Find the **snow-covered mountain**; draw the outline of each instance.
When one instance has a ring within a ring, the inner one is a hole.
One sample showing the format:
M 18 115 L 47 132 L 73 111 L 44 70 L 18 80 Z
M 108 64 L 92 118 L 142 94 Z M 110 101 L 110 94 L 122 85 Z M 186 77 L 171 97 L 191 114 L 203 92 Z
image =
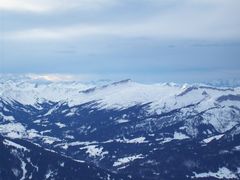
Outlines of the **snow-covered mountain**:
M 0 81 L 0 154 L 4 154 L 15 162 L 9 161 L 4 156 L 6 163 L 0 165 L 0 179 L 62 179 L 111 179 L 196 179 L 200 178 L 211 179 L 240 179 L 240 87 L 228 88 L 217 87 L 201 84 L 186 84 L 182 85 L 173 83 L 153 84 L 142 84 L 127 80 L 111 83 L 52 82 L 31 80 L 26 78 L 14 79 L 5 78 Z M 69 164 L 66 168 L 60 165 Z M 38 161 L 38 154 L 42 155 Z M 81 176 L 84 172 L 85 177 Z

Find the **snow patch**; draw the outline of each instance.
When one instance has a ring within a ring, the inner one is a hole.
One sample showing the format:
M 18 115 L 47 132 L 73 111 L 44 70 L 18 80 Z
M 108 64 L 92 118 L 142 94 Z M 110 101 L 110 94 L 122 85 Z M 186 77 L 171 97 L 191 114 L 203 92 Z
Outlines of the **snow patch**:
M 219 179 L 238 179 L 238 177 L 231 171 L 227 168 L 225 167 L 221 167 L 223 168 L 218 168 L 220 169 L 216 172 L 212 172 L 202 173 L 196 174 L 198 173 L 194 172 L 194 176 L 191 177 L 194 178 L 202 178 L 213 177 Z
M 13 147 L 24 151 L 28 151 L 29 153 L 29 151 L 30 150 L 25 147 L 14 142 L 10 141 L 6 139 L 3 141 L 3 143 L 4 145 Z
M 20 123 L 9 123 L 7 124 L 0 124 L 0 133 L 3 134 L 8 137 L 13 139 L 17 138 L 21 138 L 25 136 L 26 136 L 26 130 L 24 126 Z
M 26 165 L 27 165 L 24 161 L 20 159 L 21 161 L 21 162 L 22 176 L 20 180 L 25 180 L 26 178 L 26 172 L 27 174 Z
M 86 152 L 87 153 L 88 153 L 90 157 L 102 157 L 103 159 L 104 155 L 108 154 L 108 153 L 107 151 L 103 151 L 103 147 L 99 147 L 96 145 L 90 145 L 86 146 L 79 149 L 87 149 Z
M 14 121 L 16 119 L 12 116 L 10 116 L 4 115 L 1 111 L 0 113 L 0 117 L 1 117 L 6 121 Z
M 45 178 L 46 180 L 49 179 L 49 178 L 54 176 L 54 171 L 53 171 L 49 169 L 45 175 Z
M 145 157 L 141 154 L 138 155 L 130 156 L 129 157 L 119 158 L 116 162 L 115 161 L 113 165 L 114 167 L 123 165 L 131 162 L 137 159 L 142 159 Z
M 174 132 L 173 139 L 172 137 L 168 137 L 164 138 L 156 139 L 157 141 L 161 141 L 160 144 L 162 144 L 170 142 L 174 140 L 180 140 L 189 139 L 190 137 L 182 133 L 178 132 Z
M 66 125 L 62 123 L 58 122 L 59 123 L 55 123 L 59 128 L 63 128 L 67 126 Z
M 149 142 L 145 140 L 147 138 L 143 137 L 137 137 L 139 138 L 129 139 L 124 138 L 122 139 L 116 139 L 115 141 L 117 142 L 134 144 L 141 143 L 145 143 Z
M 224 134 L 220 134 L 220 135 L 213 136 L 205 139 L 201 142 L 208 143 L 209 143 L 214 140 L 219 140 L 222 136 L 223 138 Z
M 45 136 L 43 138 L 44 143 L 49 144 L 53 144 L 54 142 L 61 141 L 61 140 L 55 137 Z
M 125 123 L 130 121 L 126 119 L 119 119 L 115 121 L 117 122 L 116 123 L 120 124 Z
M 190 138 L 190 137 L 182 133 L 178 132 L 174 132 L 174 136 L 173 139 L 180 140 L 186 139 Z
M 39 124 L 37 123 L 39 123 L 42 121 L 39 119 L 32 122 Z
M 236 146 L 232 149 L 235 151 L 240 151 L 240 144 L 239 146 Z

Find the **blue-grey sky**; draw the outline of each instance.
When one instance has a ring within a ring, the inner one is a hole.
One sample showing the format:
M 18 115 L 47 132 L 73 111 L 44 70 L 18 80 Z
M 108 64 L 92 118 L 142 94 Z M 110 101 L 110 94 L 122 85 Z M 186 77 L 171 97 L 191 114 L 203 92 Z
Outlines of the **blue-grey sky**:
M 62 74 L 62 77 L 72 75 L 80 79 L 116 79 L 131 78 L 138 81 L 151 82 L 173 81 L 178 82 L 195 82 L 210 81 L 218 79 L 239 79 L 240 75 L 240 0 L 234 0 L 36 0 L 0 0 L 0 54 L 0 73 Z

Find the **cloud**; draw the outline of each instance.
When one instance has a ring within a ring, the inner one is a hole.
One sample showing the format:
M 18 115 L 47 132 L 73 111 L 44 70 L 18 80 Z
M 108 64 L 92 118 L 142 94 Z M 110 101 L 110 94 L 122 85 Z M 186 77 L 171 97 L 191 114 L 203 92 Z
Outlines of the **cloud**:
M 47 5 L 49 4 L 41 3 L 41 1 L 36 1 L 24 0 L 18 1 L 20 0 L 0 0 L 0 10 L 11 11 L 25 11 L 39 13 L 49 11 L 51 9 L 50 6 Z
M 26 75 L 26 76 L 33 80 L 41 80 L 56 81 L 65 81 L 72 80 L 72 76 L 71 75 L 55 74 L 30 74 Z
M 76 22 L 70 25 L 62 25 L 54 24 L 51 26 L 43 26 L 37 24 L 34 28 L 8 31 L 5 34 L 5 38 L 15 40 L 39 40 L 43 41 L 50 40 L 60 40 L 84 38 L 99 36 L 120 37 L 130 38 L 141 37 L 167 39 L 236 39 L 240 38 L 240 25 L 238 22 L 240 16 L 239 9 L 240 1 L 236 0 L 200 0 L 184 0 L 180 3 L 172 0 L 170 4 L 176 3 L 176 5 L 163 11 L 156 12 L 140 19 L 131 19 L 118 17 L 118 21 L 113 20 L 104 22 L 91 22 L 79 23 L 76 19 Z M 110 6 L 120 2 L 117 0 L 76 0 L 66 1 L 62 0 L 56 1 L 47 1 L 39 0 L 40 6 L 36 3 L 32 4 L 26 2 L 34 2 L 29 0 L 23 0 L 22 6 L 19 1 L 9 0 L 0 0 L 1 1 L 15 2 L 10 6 L 12 7 L 32 10 L 37 12 L 50 10 L 55 8 L 55 10 L 61 7 L 66 10 L 71 7 L 79 8 L 84 7 L 93 8 Z M 164 1 L 154 1 L 150 0 L 145 2 L 147 3 L 155 4 L 160 6 Z M 92 13 L 90 10 L 85 13 Z M 129 12 L 129 17 L 131 17 L 131 12 Z M 113 14 L 109 14 L 110 17 Z
M 45 80 L 54 82 L 63 81 L 86 81 L 95 80 L 99 80 L 100 77 L 101 79 L 101 75 L 97 74 L 67 74 L 61 73 L 63 74 L 55 73 L 47 73 L 41 74 L 31 73 L 29 74 L 25 74 L 22 76 L 26 76 L 26 77 L 31 79 L 32 80 Z
M 0 0 L 0 10 L 11 11 L 23 12 L 40 13 L 45 13 L 62 11 L 66 11 L 66 10 L 79 8 L 80 9 L 97 9 L 114 5 L 117 1 L 115 0 L 36 0 L 20 0 L 22 1 L 16 0 Z
M 203 40 L 212 39 L 240 39 L 240 27 L 235 27 L 235 24 L 222 23 L 222 25 L 217 22 L 214 25 L 212 21 L 206 22 L 198 22 L 197 24 L 191 23 L 191 19 L 189 22 L 185 22 L 179 23 L 181 19 L 175 18 L 177 19 L 171 21 L 172 17 L 162 17 L 160 22 L 156 19 L 147 21 L 140 23 L 121 23 L 95 24 L 91 24 L 71 25 L 67 27 L 37 28 L 30 29 L 17 31 L 5 32 L 5 38 L 13 40 L 31 40 L 35 41 L 62 40 L 66 40 L 86 38 L 99 36 L 108 37 L 133 38 L 149 38 L 172 39 L 205 39 Z M 226 28 L 222 28 L 225 24 Z
M 135 81 L 144 82 L 171 82 L 171 81 L 176 82 L 184 83 L 189 82 L 209 82 L 220 79 L 225 80 L 230 80 L 239 79 L 240 74 L 239 70 L 229 69 L 215 69 L 217 70 L 204 71 L 204 73 L 201 71 L 191 71 L 186 73 L 186 71 L 165 72 L 160 72 L 156 75 L 157 74 L 149 72 L 142 74 L 144 73 L 125 73 L 127 72 L 121 73 L 105 73 L 107 74 L 101 73 L 97 74 L 97 73 L 65 74 L 53 73 L 37 74 L 31 73 L 33 74 L 24 74 L 24 76 L 28 77 L 33 80 L 45 80 L 54 82 L 63 81 L 79 81 L 86 82 L 90 81 L 107 80 L 112 80 L 116 81 L 124 79 L 130 78 Z

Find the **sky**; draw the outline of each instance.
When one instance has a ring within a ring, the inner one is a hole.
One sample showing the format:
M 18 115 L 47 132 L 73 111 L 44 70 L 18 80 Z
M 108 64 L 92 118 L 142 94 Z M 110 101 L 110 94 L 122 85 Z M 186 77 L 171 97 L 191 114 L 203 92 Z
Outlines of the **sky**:
M 137 81 L 144 82 L 201 82 L 205 81 L 239 79 L 240 75 L 240 0 L 235 0 L 0 0 L 0 74 L 10 73 L 15 74 L 29 74 L 42 77 L 49 76 L 61 79 L 95 80 L 100 79 L 121 79 L 130 78 Z

